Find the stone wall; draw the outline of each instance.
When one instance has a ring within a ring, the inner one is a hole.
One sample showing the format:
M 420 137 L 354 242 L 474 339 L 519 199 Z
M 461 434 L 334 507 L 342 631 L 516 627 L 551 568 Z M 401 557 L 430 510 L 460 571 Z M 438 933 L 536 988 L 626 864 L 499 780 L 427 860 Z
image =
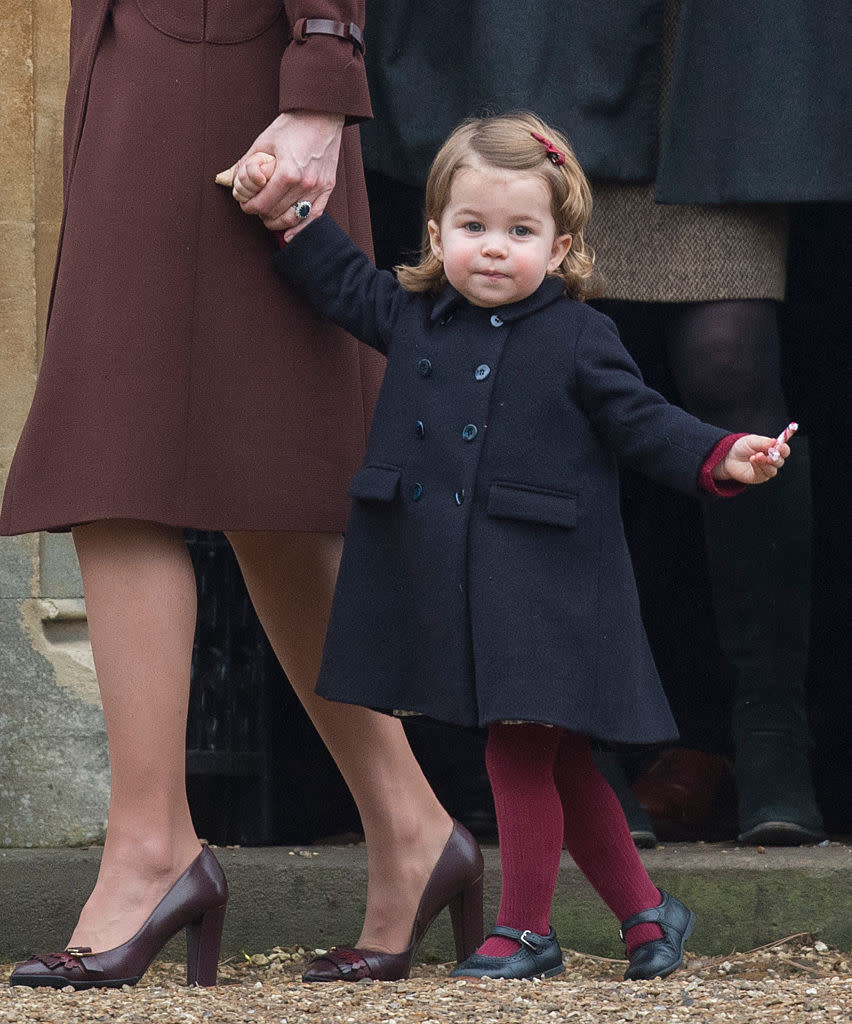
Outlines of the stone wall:
M 108 767 L 105 733 L 87 631 L 81 583 L 70 536 L 42 534 L 0 539 L 0 846 L 55 846 L 94 843 L 103 838 L 108 794 Z M 0 23 L 0 310 L 0 486 L 4 485 L 15 446 L 30 403 L 39 364 L 61 209 L 62 114 L 67 71 L 69 4 L 60 0 L 4 0 Z

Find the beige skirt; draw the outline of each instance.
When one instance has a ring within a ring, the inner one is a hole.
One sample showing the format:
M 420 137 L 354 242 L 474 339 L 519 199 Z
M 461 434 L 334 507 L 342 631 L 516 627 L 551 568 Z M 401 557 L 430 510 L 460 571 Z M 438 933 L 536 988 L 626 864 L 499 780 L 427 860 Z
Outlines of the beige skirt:
M 586 238 L 595 251 L 604 298 L 640 302 L 691 302 L 733 299 L 784 299 L 786 280 L 787 220 L 785 207 L 769 204 L 748 204 L 667 206 L 653 202 L 653 185 L 629 185 L 617 183 L 597 183 L 594 187 L 594 207 Z

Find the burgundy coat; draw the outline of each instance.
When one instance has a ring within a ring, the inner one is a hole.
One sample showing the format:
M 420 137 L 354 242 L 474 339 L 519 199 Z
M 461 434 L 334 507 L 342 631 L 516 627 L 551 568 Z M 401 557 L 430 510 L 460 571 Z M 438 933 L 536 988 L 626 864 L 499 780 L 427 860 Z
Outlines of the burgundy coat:
M 70 78 L 65 121 L 64 214 L 41 373 L 31 411 L 10 471 L 0 523 L 0 533 L 18 533 L 110 517 L 127 517 L 206 529 L 342 530 L 347 510 L 346 486 L 360 461 L 384 362 L 313 312 L 294 292 L 282 289 L 269 264 L 274 242 L 259 220 L 244 215 L 227 191 L 213 183 L 215 173 L 233 163 L 282 109 L 311 108 L 347 115 L 336 188 L 328 207 L 362 245 L 370 241 L 356 121 L 371 115 L 362 55 L 352 42 L 331 35 L 309 35 L 304 43 L 291 42 L 291 26 L 303 16 L 364 25 L 364 0 L 75 0 L 72 13 Z

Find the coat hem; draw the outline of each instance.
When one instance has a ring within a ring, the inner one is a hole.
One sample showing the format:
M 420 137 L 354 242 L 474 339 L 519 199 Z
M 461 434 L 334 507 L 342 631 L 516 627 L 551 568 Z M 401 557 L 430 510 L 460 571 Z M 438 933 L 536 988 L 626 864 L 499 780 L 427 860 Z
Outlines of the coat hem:
M 67 533 L 75 527 L 90 523 L 111 520 L 123 520 L 151 523 L 182 529 L 228 532 L 269 532 L 344 533 L 346 515 L 305 515 L 279 516 L 265 520 L 198 515 L 166 514 L 155 512 L 146 513 L 112 510 L 76 514 L 60 518 L 19 520 L 13 523 L 0 519 L 0 536 L 15 536 L 38 532 Z
M 645 746 L 659 746 L 677 741 L 679 736 L 678 730 L 638 737 L 611 733 L 605 730 L 592 728 L 589 724 L 539 717 L 519 715 L 515 713 L 503 715 L 483 716 L 470 720 L 443 718 L 431 713 L 418 710 L 395 707 L 381 707 L 337 696 L 318 685 L 316 693 L 324 699 L 334 702 L 352 704 L 401 719 L 424 719 L 441 724 L 467 729 L 486 729 L 493 724 L 533 724 L 564 729 L 568 731 L 580 733 L 600 742 L 621 747 Z

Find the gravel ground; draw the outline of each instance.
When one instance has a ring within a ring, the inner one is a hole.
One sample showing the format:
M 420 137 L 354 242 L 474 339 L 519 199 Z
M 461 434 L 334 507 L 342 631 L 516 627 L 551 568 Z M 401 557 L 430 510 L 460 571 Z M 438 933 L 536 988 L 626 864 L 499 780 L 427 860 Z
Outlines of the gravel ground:
M 625 962 L 593 957 L 565 950 L 566 974 L 546 981 L 449 980 L 448 965 L 419 965 L 407 982 L 303 985 L 298 980 L 307 955 L 302 949 L 276 949 L 222 964 L 219 985 L 213 989 L 185 988 L 182 965 L 157 962 L 134 989 L 81 991 L 14 988 L 0 989 L 0 1021 L 16 1024 L 115 1022 L 119 1024 L 250 1024 L 299 1024 L 306 1021 L 327 1024 L 468 1024 L 501 1024 L 505 1022 L 559 1022 L 607 1024 L 648 1020 L 692 1024 L 699 1022 L 847 1022 L 852 1020 L 852 954 L 838 952 L 806 935 L 796 935 L 760 949 L 713 958 L 688 955 L 683 969 L 664 981 L 622 982 Z

